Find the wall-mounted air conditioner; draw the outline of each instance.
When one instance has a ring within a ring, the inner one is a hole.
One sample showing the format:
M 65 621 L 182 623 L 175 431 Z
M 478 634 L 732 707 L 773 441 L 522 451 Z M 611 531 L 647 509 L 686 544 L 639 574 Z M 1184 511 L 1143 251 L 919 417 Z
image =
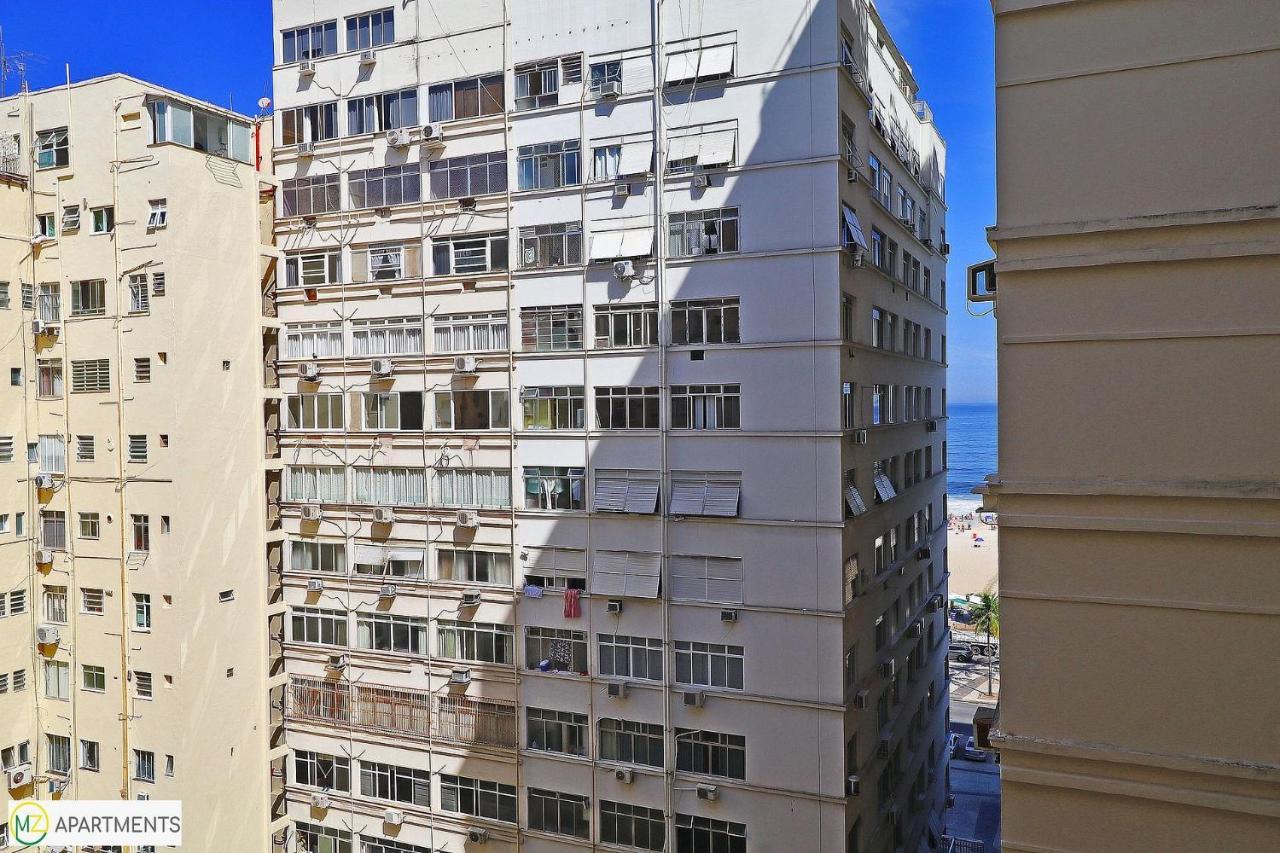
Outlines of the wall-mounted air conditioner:
M 345 669 L 349 664 L 349 656 L 345 654 L 334 654 L 328 656 L 326 663 L 326 668 L 331 671 L 340 671 Z
M 472 677 L 471 669 L 466 667 L 457 667 L 452 669 L 449 679 L 449 683 L 453 685 L 465 685 L 470 684 Z
M 600 91 L 600 98 L 604 100 L 611 100 L 619 98 L 622 93 L 622 84 L 618 81 L 607 81 L 601 84 Z
M 468 841 L 477 844 L 483 844 L 487 843 L 489 836 L 489 830 L 482 828 L 470 828 L 467 832 Z
M 866 708 L 869 700 L 869 691 L 865 689 L 860 690 L 854 695 L 852 703 L 854 708 L 860 710 Z
M 393 826 L 399 826 L 403 824 L 405 819 L 405 812 L 395 809 L 386 809 L 383 814 L 383 820 L 385 824 Z
M 723 623 L 736 623 L 739 618 L 739 612 L 735 609 L 722 609 L 720 612 L 720 618 Z
M 363 65 L 368 65 L 376 62 L 376 52 L 373 50 L 365 50 L 360 52 L 360 63 Z
M 406 147 L 410 145 L 410 137 L 408 129 L 404 128 L 394 128 L 386 131 L 385 136 L 386 143 L 391 147 L 402 148 Z
M 708 174 L 701 172 L 693 174 L 692 183 L 692 187 L 704 189 L 710 187 L 710 180 Z
M 301 518 L 305 521 L 319 521 L 322 515 L 320 506 L 315 504 L 306 504 L 301 509 Z
M 325 588 L 324 580 L 316 578 L 318 579 L 309 579 L 307 582 L 307 593 L 316 593 L 323 592 Z
M 379 524 L 390 524 L 394 522 L 394 510 L 389 507 L 376 507 L 373 512 L 373 522 Z
M 393 599 L 397 596 L 398 592 L 397 586 L 394 584 L 382 584 L 379 589 L 378 595 L 380 599 Z
M 457 356 L 454 360 L 454 372 L 460 374 L 476 374 L 478 371 L 478 362 L 476 356 Z
M 613 196 L 616 198 L 625 198 L 631 195 L 631 188 L 629 183 L 623 182 L 613 185 Z
M 311 795 L 310 801 L 312 809 L 325 810 L 329 808 L 331 801 L 327 793 L 317 792 Z
M 23 787 L 32 783 L 34 779 L 34 773 L 32 765 L 28 764 L 23 764 L 7 769 L 5 772 L 7 789 L 11 790 Z
M 623 281 L 633 278 L 635 274 L 634 262 L 630 260 L 620 260 L 613 263 L 613 272 L 616 278 Z
M 316 71 L 316 63 L 311 60 L 304 60 L 299 63 L 298 69 L 300 75 L 306 77 L 313 76 Z
M 706 695 L 704 691 L 691 691 L 683 693 L 683 702 L 686 707 L 696 707 L 700 708 L 705 705 Z
M 53 561 L 53 551 L 49 549 L 45 549 L 37 549 L 35 553 L 35 560 L 38 565 L 50 565 Z
M 607 695 L 611 698 L 625 698 L 630 688 L 626 682 L 610 682 L 607 686 Z
M 50 645 L 57 644 L 60 639 L 60 632 L 58 627 L 54 625 L 43 624 L 36 627 L 36 642 L 41 645 Z
M 635 773 L 633 769 L 629 768 L 619 768 L 614 770 L 615 779 L 624 784 L 631 784 L 634 780 Z
M 44 473 L 39 473 L 34 479 L 35 485 L 38 490 L 51 490 L 54 486 L 54 480 L 52 474 Z
M 607 602 L 607 611 L 609 614 L 618 615 L 622 613 L 624 608 L 624 602 L 620 599 L 612 599 Z
M 459 510 L 456 517 L 456 526 L 464 528 L 478 528 L 478 516 L 476 512 L 471 510 Z
M 444 148 L 444 143 L 442 130 L 439 125 L 431 124 L 423 125 L 422 132 L 423 142 L 426 147 L 432 150 L 438 150 Z
M 315 144 L 312 142 L 303 142 L 298 145 L 296 150 L 299 157 L 309 158 L 314 156 L 315 150 Z
M 302 363 L 299 367 L 299 375 L 302 380 L 310 382 L 314 382 L 318 380 L 320 376 L 320 365 L 316 362 L 309 361 Z
M 696 794 L 698 799 L 713 802 L 719 800 L 719 792 L 717 786 L 708 784 L 698 784 L 696 787 Z
M 480 591 L 476 589 L 467 589 L 462 593 L 461 600 L 461 606 L 465 608 L 472 608 L 477 607 L 481 603 L 482 595 Z
M 866 429 L 859 429 L 853 431 L 853 440 L 855 445 L 867 445 L 868 434 Z

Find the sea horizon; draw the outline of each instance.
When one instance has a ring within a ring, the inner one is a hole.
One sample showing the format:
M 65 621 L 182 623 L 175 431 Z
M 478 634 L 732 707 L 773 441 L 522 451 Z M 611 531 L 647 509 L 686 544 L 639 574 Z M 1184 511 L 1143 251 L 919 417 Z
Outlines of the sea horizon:
M 948 462 L 947 483 L 948 511 L 952 513 L 971 512 L 981 505 L 981 497 L 972 493 L 972 489 L 984 483 L 988 474 L 994 473 L 997 465 L 997 402 L 986 403 L 950 404 L 948 408 L 947 433 Z

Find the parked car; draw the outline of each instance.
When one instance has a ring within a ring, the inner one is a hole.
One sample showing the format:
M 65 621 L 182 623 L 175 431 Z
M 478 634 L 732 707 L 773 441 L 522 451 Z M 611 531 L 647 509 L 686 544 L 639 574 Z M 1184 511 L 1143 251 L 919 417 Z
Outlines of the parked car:
M 951 733 L 948 737 L 948 752 L 951 758 L 956 759 L 963 757 L 963 740 L 959 734 Z
M 966 760 L 980 762 L 986 762 L 990 755 L 987 751 L 977 748 L 973 737 L 971 736 L 966 740 L 960 757 Z
M 949 645 L 948 656 L 949 660 L 966 663 L 973 661 L 973 653 L 969 644 L 965 643 L 952 643 Z

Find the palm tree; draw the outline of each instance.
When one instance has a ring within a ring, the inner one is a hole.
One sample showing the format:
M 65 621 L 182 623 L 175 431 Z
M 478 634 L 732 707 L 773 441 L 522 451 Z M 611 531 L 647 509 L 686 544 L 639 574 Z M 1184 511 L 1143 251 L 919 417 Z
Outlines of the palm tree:
M 999 602 L 999 596 L 989 587 L 979 594 L 979 600 L 970 607 L 971 624 L 975 629 L 984 631 L 989 645 L 992 636 L 999 637 L 1000 633 Z

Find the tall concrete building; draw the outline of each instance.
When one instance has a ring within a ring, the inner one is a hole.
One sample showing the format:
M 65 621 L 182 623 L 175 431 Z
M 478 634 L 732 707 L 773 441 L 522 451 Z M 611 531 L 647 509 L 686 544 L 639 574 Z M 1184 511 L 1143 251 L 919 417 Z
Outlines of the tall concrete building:
M 1002 831 L 1004 850 L 1179 851 L 1274 849 L 1280 832 L 1280 745 L 1273 650 L 1280 646 L 1280 449 L 1275 368 L 1280 351 L 1279 177 L 1273 161 L 1280 122 L 1275 91 L 1280 74 L 1280 4 L 1254 2 L 996 0 L 998 220 L 989 237 L 998 254 L 999 472 L 986 490 L 1001 522 L 1002 691 L 996 737 L 1002 752 Z
M 261 286 L 264 264 L 254 121 L 129 77 L 117 75 L 0 100 L 0 475 L 0 807 L 10 799 L 182 799 L 185 847 L 196 850 L 263 850 L 267 827 L 267 742 L 265 593 L 262 578 Z
M 868 3 L 533 0 L 433 4 L 275 0 L 278 337 L 268 337 L 269 521 L 273 849 L 319 853 L 462 850 L 885 851 L 928 849 L 941 837 L 945 782 L 945 148 L 906 62 Z

